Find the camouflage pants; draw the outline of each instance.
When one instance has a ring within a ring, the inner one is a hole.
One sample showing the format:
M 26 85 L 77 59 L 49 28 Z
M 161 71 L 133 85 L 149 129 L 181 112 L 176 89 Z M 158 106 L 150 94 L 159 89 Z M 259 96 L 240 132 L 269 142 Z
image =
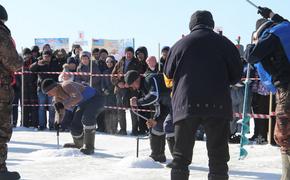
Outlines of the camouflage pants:
M 12 133 L 11 117 L 12 107 L 10 104 L 6 103 L 0 103 L 0 171 L 6 170 L 6 166 L 5 162 L 7 158 L 7 144 L 10 140 Z
M 282 88 L 278 88 L 277 90 L 276 97 L 276 110 L 275 108 L 276 116 L 276 126 L 277 132 L 283 134 L 283 136 L 287 136 L 290 137 L 290 83 L 287 89 Z
M 12 111 L 12 107 L 11 103 L 13 98 L 13 92 L 12 88 L 8 87 L 0 87 L 0 171 L 4 171 L 8 169 L 6 169 L 6 164 L 5 162 L 7 158 L 7 144 L 10 140 L 12 133 L 11 115 Z

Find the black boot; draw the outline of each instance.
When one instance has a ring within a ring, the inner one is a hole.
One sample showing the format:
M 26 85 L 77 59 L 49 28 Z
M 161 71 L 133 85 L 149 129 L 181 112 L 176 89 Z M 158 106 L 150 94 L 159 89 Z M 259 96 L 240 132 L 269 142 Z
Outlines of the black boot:
M 94 148 L 95 138 L 95 134 L 96 130 L 94 129 L 85 129 L 84 132 L 84 139 L 83 143 L 84 141 L 83 147 L 79 150 L 83 153 L 87 155 L 95 154 L 94 153 Z
M 208 180 L 228 180 L 229 179 L 228 175 L 217 175 L 209 174 L 208 176 Z
M 189 171 L 187 170 L 176 169 L 172 169 L 171 172 L 171 180 L 188 180 L 189 176 Z
M 73 137 L 73 143 L 67 143 L 62 146 L 65 148 L 75 148 L 80 149 L 83 145 L 84 138 L 83 134 L 79 137 Z
M 162 162 L 166 162 L 166 158 L 164 153 L 165 147 L 165 135 L 159 136 L 151 134 L 150 137 L 150 141 L 151 153 L 150 157 L 155 161 Z
M 167 137 L 169 138 L 165 138 L 167 139 L 167 143 L 171 154 L 173 157 L 173 150 L 175 142 L 175 141 L 174 137 Z
M 4 171 L 2 172 L 0 172 L 0 179 L 3 180 L 19 180 L 20 178 L 20 176 L 18 172 L 14 172 Z

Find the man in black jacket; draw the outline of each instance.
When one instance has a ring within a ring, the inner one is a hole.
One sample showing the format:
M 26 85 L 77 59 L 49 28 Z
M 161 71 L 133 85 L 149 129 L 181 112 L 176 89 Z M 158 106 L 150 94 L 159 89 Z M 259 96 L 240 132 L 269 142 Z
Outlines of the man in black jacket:
M 60 72 L 62 71 L 62 67 L 56 60 L 52 59 L 52 52 L 48 50 L 44 50 L 42 54 L 42 59 L 34 63 L 30 66 L 30 71 L 39 73 L 38 74 L 38 78 L 37 82 L 38 86 L 37 90 L 38 100 L 39 104 L 51 104 L 52 102 L 52 97 L 49 97 L 41 91 L 41 84 L 45 79 L 49 79 L 50 78 L 56 81 L 57 83 L 58 79 L 58 74 L 48 74 L 45 72 Z M 47 123 L 46 111 L 46 107 L 44 106 L 39 106 L 38 112 L 39 114 L 39 130 L 43 130 L 46 129 Z M 55 111 L 54 109 L 51 105 L 49 108 L 49 129 L 53 131 L 54 125 L 54 121 Z
M 197 11 L 191 17 L 189 28 L 191 33 L 180 40 L 170 49 L 167 61 L 165 62 L 164 71 L 166 78 L 173 80 L 172 100 L 173 112 L 173 117 L 175 128 L 175 144 L 173 152 L 174 159 L 172 163 L 171 180 L 187 180 L 189 176 L 189 172 L 188 167 L 191 162 L 194 143 L 194 136 L 199 125 L 203 125 L 207 136 L 207 147 L 209 159 L 209 170 L 208 179 L 215 179 L 224 180 L 228 179 L 228 167 L 227 163 L 229 159 L 228 139 L 229 133 L 229 122 L 233 115 L 230 94 L 230 85 L 238 82 L 242 75 L 242 62 L 238 51 L 234 44 L 224 37 L 213 32 L 214 22 L 211 13 L 207 11 Z
M 290 122 L 290 72 L 290 45 L 289 47 L 290 40 L 289 36 L 290 32 L 290 23 L 285 19 L 277 14 L 275 14 L 268 8 L 260 8 L 258 12 L 264 17 L 256 22 L 256 31 L 253 35 L 253 40 L 252 44 L 248 45 L 246 51 L 246 60 L 250 63 L 254 64 L 259 63 L 263 67 L 264 71 L 260 68 L 256 68 L 261 77 L 262 72 L 267 72 L 271 77 L 271 81 L 277 90 L 276 95 L 276 123 L 274 133 L 274 138 L 277 144 L 281 145 L 282 167 L 282 176 L 281 180 L 286 180 L 290 179 Z M 263 78 L 260 79 L 263 83 Z

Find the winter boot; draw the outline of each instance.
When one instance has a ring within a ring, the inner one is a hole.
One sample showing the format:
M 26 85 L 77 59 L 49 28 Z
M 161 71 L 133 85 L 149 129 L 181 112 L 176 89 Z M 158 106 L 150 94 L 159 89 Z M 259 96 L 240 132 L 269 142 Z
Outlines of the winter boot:
M 95 154 L 94 153 L 94 148 L 95 138 L 95 134 L 96 130 L 94 129 L 86 129 L 86 128 L 85 126 L 84 135 L 84 144 L 82 148 L 79 150 L 83 153 L 87 155 Z
M 171 180 L 188 180 L 189 176 L 189 171 L 187 170 L 175 169 L 171 169 Z
M 155 161 L 162 162 L 160 163 L 165 162 L 166 162 L 166 158 L 164 153 L 165 147 L 165 135 L 159 136 L 151 134 L 150 137 L 150 141 L 151 153 L 150 157 Z
M 3 180 L 19 180 L 20 178 L 20 176 L 18 172 L 3 171 L 1 171 L 0 174 L 0 179 Z
M 62 146 L 65 148 L 75 148 L 80 149 L 83 145 L 83 140 L 84 138 L 83 133 L 82 135 L 77 137 L 75 136 L 73 136 L 73 143 L 67 143 Z
M 173 150 L 175 142 L 175 141 L 174 137 L 167 137 L 169 138 L 165 138 L 167 139 L 167 143 L 171 154 L 173 157 Z
M 209 174 L 208 176 L 208 180 L 228 180 L 229 179 L 228 175 L 217 175 Z

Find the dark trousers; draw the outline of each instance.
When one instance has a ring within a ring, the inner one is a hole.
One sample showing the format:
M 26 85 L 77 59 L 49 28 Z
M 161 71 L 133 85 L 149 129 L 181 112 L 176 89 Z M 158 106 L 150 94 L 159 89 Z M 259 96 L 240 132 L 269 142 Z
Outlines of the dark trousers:
M 93 97 L 75 108 L 73 116 L 73 118 L 71 126 L 71 132 L 72 136 L 79 137 L 83 132 L 84 126 L 91 127 L 96 126 L 97 120 L 98 115 L 104 110 L 104 97 L 100 96 L 95 96 Z
M 221 118 L 201 118 L 195 117 L 197 118 L 192 118 L 181 120 L 175 123 L 175 143 L 173 155 L 173 169 L 177 170 L 181 170 L 188 171 L 188 167 L 191 163 L 192 159 L 193 149 L 195 142 L 195 134 L 199 125 L 203 125 L 207 138 L 206 146 L 207 146 L 209 161 L 209 177 L 224 177 L 224 179 L 228 179 L 228 167 L 227 162 L 230 160 L 228 144 L 229 128 L 229 119 Z
M 253 93 L 252 105 L 253 111 L 256 114 L 268 114 L 269 112 L 269 95 L 264 96 L 257 93 Z M 260 136 L 266 140 L 267 139 L 268 125 L 268 119 L 266 119 L 254 118 L 254 126 L 255 124 L 254 131 L 254 136 L 256 137 L 260 135 Z
M 120 131 L 125 131 L 125 133 L 127 129 L 126 128 L 126 118 L 125 111 L 123 110 L 117 110 L 117 118 L 120 125 Z M 122 107 L 126 106 L 124 104 L 123 97 L 124 99 L 124 92 L 120 90 L 120 91 L 116 93 L 116 103 L 118 107 Z
M 18 112 L 19 102 L 20 104 L 20 108 L 21 106 L 21 90 L 14 90 L 13 106 L 12 113 L 12 122 L 15 127 L 17 125 L 18 117 Z

